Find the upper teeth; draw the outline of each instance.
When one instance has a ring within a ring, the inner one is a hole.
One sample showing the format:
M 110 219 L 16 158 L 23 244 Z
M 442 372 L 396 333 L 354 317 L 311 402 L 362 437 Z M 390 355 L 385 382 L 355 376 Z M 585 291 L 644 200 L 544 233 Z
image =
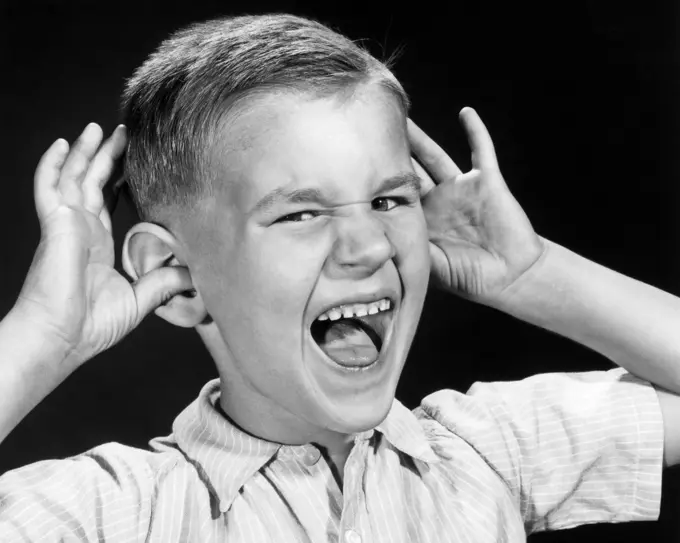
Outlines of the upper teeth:
M 327 311 L 318 317 L 318 320 L 337 320 L 341 318 L 351 318 L 355 316 L 360 317 L 375 314 L 379 312 L 389 310 L 391 307 L 391 301 L 386 298 L 367 304 L 351 304 L 338 306 Z

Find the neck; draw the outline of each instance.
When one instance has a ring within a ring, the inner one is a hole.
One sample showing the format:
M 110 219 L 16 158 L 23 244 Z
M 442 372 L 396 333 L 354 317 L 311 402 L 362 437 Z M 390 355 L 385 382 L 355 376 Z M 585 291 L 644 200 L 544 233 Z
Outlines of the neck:
M 224 416 L 235 426 L 248 435 L 269 442 L 291 446 L 312 444 L 318 447 L 330 467 L 341 488 L 342 484 L 344 466 L 354 444 L 354 436 L 350 434 L 340 433 L 314 424 L 276 403 L 253 388 L 232 365 L 224 362 L 231 359 L 231 354 L 222 342 L 208 341 L 206 330 L 199 330 L 207 347 L 216 363 L 220 378 L 220 395 L 219 406 Z
M 287 432 L 288 428 L 281 424 L 276 423 L 274 431 L 266 421 L 272 419 L 263 419 L 259 417 L 252 417 L 253 413 L 249 410 L 249 416 L 243 416 L 243 410 L 229 400 L 230 396 L 226 391 L 222 380 L 219 406 L 222 413 L 229 422 L 244 432 L 256 438 L 285 445 L 301 445 L 312 444 L 318 448 L 329 466 L 338 486 L 342 489 L 344 477 L 344 467 L 351 451 L 354 441 L 353 436 L 324 430 L 315 433 L 310 431 L 294 432 Z
M 354 436 L 315 426 L 295 415 L 279 405 L 273 405 L 266 397 L 255 400 L 249 395 L 238 394 L 248 385 L 240 385 L 232 379 L 221 378 L 219 404 L 223 413 L 229 421 L 242 431 L 256 438 L 275 443 L 292 446 L 312 444 L 319 448 L 328 463 L 337 467 L 336 478 L 341 477 L 345 462 L 354 444 Z
M 321 446 L 320 449 L 323 456 L 330 468 L 334 478 L 340 489 L 343 489 L 344 477 L 344 468 L 350 453 L 353 446 L 353 439 L 352 442 L 345 443 L 340 447 L 336 449 L 331 449 Z

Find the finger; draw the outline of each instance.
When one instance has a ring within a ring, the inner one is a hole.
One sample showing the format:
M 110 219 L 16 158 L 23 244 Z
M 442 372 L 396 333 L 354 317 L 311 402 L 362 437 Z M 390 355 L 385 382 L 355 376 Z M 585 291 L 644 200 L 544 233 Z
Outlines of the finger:
M 103 225 L 106 230 L 112 235 L 112 224 L 111 217 L 106 207 L 102 207 L 98 217 L 100 221 Z
M 104 202 L 104 198 L 102 194 L 102 189 L 110 178 L 118 161 L 123 154 L 127 141 L 125 128 L 123 125 L 119 125 L 101 147 L 93 159 L 83 181 L 82 186 L 84 201 L 84 207 L 93 213 L 98 214 L 102 207 Z
M 111 217 L 113 214 L 121 197 L 127 198 L 131 204 L 133 200 L 130 195 L 130 189 L 120 163 L 119 165 L 115 170 L 113 175 L 109 182 L 106 183 L 103 189 L 104 205 Z M 134 204 L 131 205 L 134 209 Z
M 433 180 L 420 164 L 418 163 L 416 159 L 412 158 L 411 157 L 411 161 L 416 173 L 421 180 L 420 185 L 420 194 L 421 198 L 425 196 L 431 190 L 436 186 Z
M 63 166 L 69 151 L 69 144 L 63 139 L 58 139 L 51 145 L 41 158 L 35 172 L 34 181 L 34 199 L 38 216 L 41 221 L 52 211 L 59 205 L 59 195 L 56 189 Z
M 456 177 L 461 174 L 461 171 L 455 163 L 441 147 L 436 143 L 421 129 L 409 118 L 407 121 L 407 130 L 411 147 L 415 155 L 424 167 L 432 176 L 432 180 L 437 184 Z
M 96 123 L 91 123 L 86 127 L 72 147 L 71 151 L 68 156 L 62 170 L 58 188 L 68 204 L 73 205 L 81 205 L 83 201 L 81 184 L 93 158 L 101 142 L 103 134 L 101 129 Z
M 139 318 L 140 320 L 174 296 L 188 290 L 192 289 L 193 285 L 190 274 L 187 268 L 182 266 L 166 266 L 154 270 L 142 276 L 133 286 L 137 300 Z
M 472 152 L 472 166 L 476 169 L 497 169 L 498 165 L 493 143 L 489 133 L 481 119 L 475 110 L 469 107 L 461 109 L 460 115 L 460 119 L 465 129 L 470 147 Z

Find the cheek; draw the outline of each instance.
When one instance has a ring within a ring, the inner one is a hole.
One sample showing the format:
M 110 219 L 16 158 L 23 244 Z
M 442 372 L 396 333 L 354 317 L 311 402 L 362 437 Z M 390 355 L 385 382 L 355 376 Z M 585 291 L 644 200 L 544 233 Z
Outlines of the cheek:
M 396 264 L 409 300 L 408 306 L 415 316 L 419 315 L 427 292 L 430 274 L 429 242 L 426 225 L 422 209 L 418 207 L 391 223 L 388 230 L 388 235 L 396 250 Z
M 419 206 L 386 219 L 386 232 L 397 253 L 397 257 L 400 262 L 408 262 L 413 266 L 426 268 L 429 272 L 429 244 L 426 224 L 422 208 Z
M 303 311 L 316 284 L 327 257 L 330 244 L 330 237 L 324 228 L 311 234 L 299 235 L 288 233 L 281 235 L 272 234 L 262 238 L 248 257 L 244 271 L 256 292 L 261 305 L 265 305 L 275 314 L 282 315 L 299 314 Z

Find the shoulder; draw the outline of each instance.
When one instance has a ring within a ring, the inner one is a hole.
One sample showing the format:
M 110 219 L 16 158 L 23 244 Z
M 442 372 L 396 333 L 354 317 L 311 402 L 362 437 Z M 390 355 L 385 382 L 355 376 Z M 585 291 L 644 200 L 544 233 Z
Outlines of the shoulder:
M 113 442 L 104 444 L 72 457 L 41 461 L 7 472 L 0 477 L 0 499 L 5 513 L 9 506 L 28 502 L 33 503 L 70 502 L 85 509 L 93 505 L 89 502 L 96 499 L 101 507 L 110 502 L 122 502 L 141 503 L 151 497 L 162 482 L 176 472 L 195 472 L 195 468 L 186 460 L 181 451 L 168 445 L 151 450 L 136 448 Z
M 455 435 L 474 445 L 485 447 L 489 445 L 525 443 L 527 439 L 536 439 L 539 427 L 546 431 L 556 426 L 574 424 L 595 425 L 608 423 L 609 419 L 630 411 L 633 418 L 635 407 L 648 402 L 651 391 L 649 384 L 636 378 L 619 367 L 608 371 L 538 374 L 519 381 L 505 382 L 474 383 L 466 394 L 453 390 L 440 390 L 424 398 L 418 408 L 414 412 L 427 432 L 441 439 Z
M 131 540 L 137 540 L 147 533 L 154 517 L 154 509 L 164 488 L 170 488 L 180 495 L 184 494 L 181 483 L 187 485 L 199 480 L 196 470 L 184 457 L 180 451 L 170 446 L 156 450 L 146 450 L 109 442 L 73 457 L 38 462 L 6 473 L 0 477 L 0 536 L 18 535 L 12 531 L 19 527 L 30 536 L 28 540 L 37 540 L 47 534 L 47 540 L 55 540 L 75 534 L 83 541 L 96 540 L 96 534 L 103 533 L 123 534 Z
M 598 371 L 563 373 L 546 373 L 534 375 L 518 381 L 494 382 L 475 382 L 465 394 L 458 391 L 446 389 L 438 391 L 425 397 L 416 411 L 424 417 L 432 419 L 450 428 L 457 426 L 457 421 L 463 418 L 472 418 L 480 422 L 509 415 L 508 410 L 526 409 L 534 409 L 538 406 L 557 405 L 577 411 L 584 411 L 595 408 L 598 401 L 602 401 L 614 394 L 629 391 L 646 383 L 637 379 L 619 367 L 608 371 Z
M 113 480 L 119 485 L 131 478 L 140 481 L 152 478 L 172 468 L 181 461 L 181 454 L 170 449 L 162 450 L 148 450 L 132 447 L 114 442 L 101 445 L 79 454 L 62 459 L 43 460 L 5 473 L 0 479 L 4 486 L 13 481 L 21 481 L 22 485 L 33 483 L 44 485 L 51 478 L 77 477 L 86 480 L 92 478 L 102 480 Z

